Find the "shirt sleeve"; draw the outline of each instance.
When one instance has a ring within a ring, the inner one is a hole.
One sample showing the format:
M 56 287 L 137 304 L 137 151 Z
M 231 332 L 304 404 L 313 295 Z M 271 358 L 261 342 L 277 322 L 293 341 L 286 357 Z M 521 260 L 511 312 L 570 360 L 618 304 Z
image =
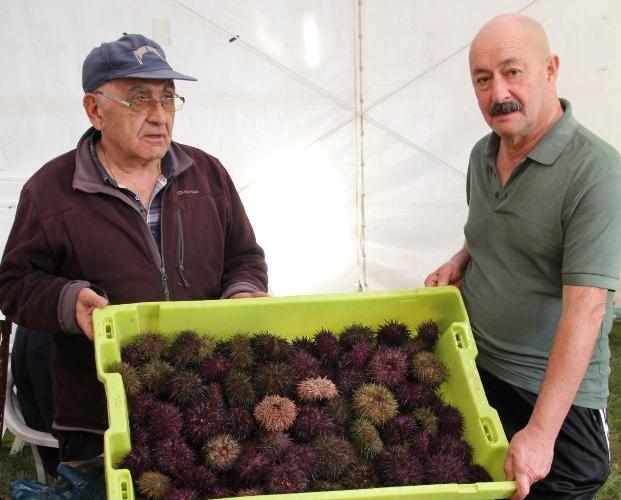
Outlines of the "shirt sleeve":
M 591 286 L 615 291 L 618 285 L 621 256 L 621 208 L 619 204 L 621 200 L 621 163 L 617 154 L 602 154 L 593 157 L 578 171 L 566 198 L 563 215 L 564 239 L 562 274 L 562 282 L 566 285 Z

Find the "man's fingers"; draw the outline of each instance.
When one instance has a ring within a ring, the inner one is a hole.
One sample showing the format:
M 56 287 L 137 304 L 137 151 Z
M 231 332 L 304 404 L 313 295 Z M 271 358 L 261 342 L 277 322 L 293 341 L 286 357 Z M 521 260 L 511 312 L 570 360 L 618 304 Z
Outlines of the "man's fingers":
M 433 287 L 437 286 L 438 282 L 438 274 L 437 272 L 433 272 L 425 279 L 424 284 L 427 287 Z
M 507 456 L 504 462 L 504 471 L 506 475 L 509 480 L 514 480 L 513 464 L 512 460 L 511 455 L 507 455 Z
M 440 285 L 447 285 L 450 283 L 452 276 L 452 268 L 449 266 L 443 266 L 443 267 L 439 269 L 437 284 Z
M 531 481 L 527 474 L 523 473 L 524 474 L 517 474 L 516 479 L 516 490 L 515 494 L 511 498 L 511 500 L 521 500 L 525 498 L 528 494 L 530 490 Z

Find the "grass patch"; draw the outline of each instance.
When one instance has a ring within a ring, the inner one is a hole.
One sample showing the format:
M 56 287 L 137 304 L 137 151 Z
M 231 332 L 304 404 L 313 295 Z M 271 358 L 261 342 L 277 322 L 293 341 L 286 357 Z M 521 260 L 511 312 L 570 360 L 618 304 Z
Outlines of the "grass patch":
M 26 445 L 18 455 L 9 455 L 14 438 L 7 430 L 0 444 L 0 498 L 9 498 L 9 485 L 12 481 L 26 477 L 32 478 L 36 478 L 36 472 L 30 446 Z
M 616 322 L 610 335 L 610 346 L 612 354 L 611 366 L 609 406 L 609 420 L 612 463 L 610 477 L 597 495 L 597 500 L 621 500 L 621 323 Z M 14 438 L 8 431 L 0 444 L 0 498 L 8 498 L 9 484 L 13 481 L 25 477 L 36 478 L 36 473 L 30 447 L 26 445 L 18 455 L 10 456 L 9 452 Z
M 610 335 L 611 361 L 610 392 L 608 406 L 609 412 L 608 416 L 610 431 L 611 457 L 612 457 L 611 472 L 608 480 L 597 495 L 597 500 L 621 500 L 621 323 L 615 322 L 613 329 Z

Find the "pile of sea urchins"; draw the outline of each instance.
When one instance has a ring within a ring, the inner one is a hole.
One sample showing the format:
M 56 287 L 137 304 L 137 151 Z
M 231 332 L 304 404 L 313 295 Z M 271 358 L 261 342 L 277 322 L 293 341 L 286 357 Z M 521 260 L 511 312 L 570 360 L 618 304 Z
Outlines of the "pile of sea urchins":
M 444 402 L 435 391 L 447 376 L 447 368 L 432 351 L 438 338 L 438 327 L 431 319 L 419 325 L 415 336 L 404 323 L 390 320 L 374 330 L 362 324 L 350 324 L 337 335 L 323 328 L 312 336 L 289 341 L 267 332 L 240 334 L 219 342 L 209 335 L 184 330 L 172 338 L 158 333 L 143 333 L 122 349 L 122 362 L 108 366 L 106 371 L 121 373 L 128 399 L 132 450 L 116 467 L 130 469 L 137 494 L 142 498 L 180 500 L 295 492 L 371 488 L 384 486 L 479 482 L 492 480 L 482 467 L 472 463 L 471 447 L 462 437 L 463 419 L 458 409 Z

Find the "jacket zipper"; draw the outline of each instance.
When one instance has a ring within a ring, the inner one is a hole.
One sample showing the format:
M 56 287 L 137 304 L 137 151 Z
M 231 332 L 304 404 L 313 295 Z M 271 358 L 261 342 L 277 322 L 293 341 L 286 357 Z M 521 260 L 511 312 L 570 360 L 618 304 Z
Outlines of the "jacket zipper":
M 183 229 L 183 225 L 179 207 L 177 208 L 176 213 L 178 225 L 179 238 L 178 253 L 178 263 L 176 268 L 179 275 L 181 279 L 183 286 L 187 289 L 190 285 L 184 274 L 184 270 L 185 270 L 183 262 L 184 260 L 184 248 Z
M 159 251 L 161 264 L 160 269 L 160 276 L 163 288 L 164 297 L 167 302 L 171 299 L 168 284 L 168 279 L 166 273 L 164 259 L 163 245 L 164 239 L 164 226 L 162 223 L 164 212 L 165 192 L 162 192 L 161 200 L 160 221 L 160 247 Z M 168 186 L 165 186 L 164 191 L 165 191 Z

